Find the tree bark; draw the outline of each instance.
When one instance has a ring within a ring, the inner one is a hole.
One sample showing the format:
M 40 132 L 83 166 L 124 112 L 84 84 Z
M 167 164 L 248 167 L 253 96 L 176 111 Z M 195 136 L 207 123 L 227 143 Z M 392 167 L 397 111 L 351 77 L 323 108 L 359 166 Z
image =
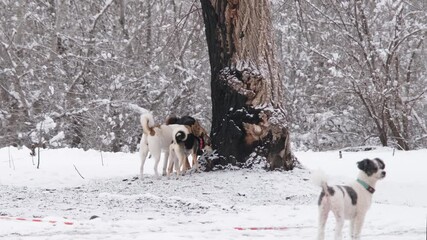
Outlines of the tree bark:
M 201 0 L 211 67 L 212 115 L 212 139 L 213 147 L 219 152 L 219 158 L 212 162 L 212 165 L 218 164 L 249 165 L 253 162 L 261 159 L 265 160 L 269 169 L 281 168 L 288 170 L 293 169 L 297 162 L 290 149 L 290 142 L 285 113 L 282 106 L 283 92 L 274 51 L 274 46 L 269 4 L 268 0 Z

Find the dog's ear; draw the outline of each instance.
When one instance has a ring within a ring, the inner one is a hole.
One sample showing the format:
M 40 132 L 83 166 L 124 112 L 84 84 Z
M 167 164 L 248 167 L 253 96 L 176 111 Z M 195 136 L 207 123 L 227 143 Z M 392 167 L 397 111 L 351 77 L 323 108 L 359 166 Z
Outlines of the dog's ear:
M 369 163 L 370 160 L 368 159 L 364 159 L 364 160 L 357 162 L 357 165 L 360 170 L 365 171 L 367 170 Z
M 382 159 L 377 158 L 373 159 L 376 160 L 378 164 L 380 169 L 385 169 L 385 165 L 384 161 L 380 160 Z

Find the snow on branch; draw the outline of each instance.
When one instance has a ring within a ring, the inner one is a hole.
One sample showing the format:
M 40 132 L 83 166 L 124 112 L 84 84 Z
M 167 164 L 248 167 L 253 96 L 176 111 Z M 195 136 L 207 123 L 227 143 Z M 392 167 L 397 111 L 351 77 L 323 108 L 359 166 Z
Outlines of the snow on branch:
M 105 3 L 104 7 L 101 10 L 98 14 L 94 15 L 93 20 L 94 18 L 94 21 L 92 27 L 90 31 L 91 33 L 93 32 L 100 17 L 106 12 L 113 2 L 113 0 L 107 0 Z
M 150 111 L 146 109 L 141 107 L 136 104 L 127 102 L 116 101 L 112 101 L 107 99 L 99 99 L 92 102 L 94 104 L 103 105 L 107 105 L 115 107 L 119 107 L 120 106 L 139 114 L 144 114 L 149 112 Z
M 130 103 L 123 103 L 122 105 L 128 109 L 133 111 L 134 112 L 141 114 L 144 114 L 150 112 L 146 109 L 138 106 L 138 105 Z

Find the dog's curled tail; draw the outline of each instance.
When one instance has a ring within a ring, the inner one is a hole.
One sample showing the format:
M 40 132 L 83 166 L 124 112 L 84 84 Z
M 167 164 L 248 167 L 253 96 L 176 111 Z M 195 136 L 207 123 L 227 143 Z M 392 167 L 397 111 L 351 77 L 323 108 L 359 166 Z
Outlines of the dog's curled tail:
M 189 134 L 189 130 L 185 127 L 186 126 L 180 125 L 180 127 L 174 131 L 174 139 L 173 139 L 175 143 L 180 143 L 184 142 L 187 138 Z
M 323 192 L 328 193 L 327 177 L 325 173 L 322 170 L 318 169 L 319 170 L 312 171 L 311 175 L 311 179 L 314 184 L 322 188 Z
M 154 133 L 154 119 L 152 114 L 151 113 L 148 113 L 141 115 L 140 120 L 143 130 L 143 133 L 147 135 Z

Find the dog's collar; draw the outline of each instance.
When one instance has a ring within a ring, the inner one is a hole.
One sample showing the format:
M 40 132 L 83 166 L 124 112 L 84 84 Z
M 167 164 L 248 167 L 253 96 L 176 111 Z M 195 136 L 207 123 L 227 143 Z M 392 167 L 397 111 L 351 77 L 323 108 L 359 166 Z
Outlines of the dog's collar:
M 365 182 L 359 179 L 357 179 L 357 182 L 361 184 L 366 190 L 372 194 L 375 192 L 375 189 L 369 185 Z
M 202 135 L 200 138 L 199 136 L 199 147 L 201 150 L 205 147 L 205 143 Z

